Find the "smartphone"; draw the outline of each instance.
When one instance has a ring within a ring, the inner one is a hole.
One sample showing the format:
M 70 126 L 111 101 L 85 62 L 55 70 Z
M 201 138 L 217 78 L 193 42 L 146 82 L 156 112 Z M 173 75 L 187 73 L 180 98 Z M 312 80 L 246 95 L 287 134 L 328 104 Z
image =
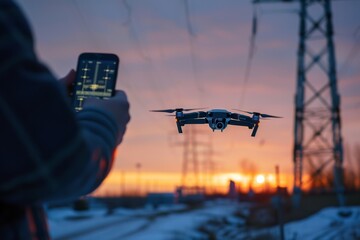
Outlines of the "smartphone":
M 115 90 L 116 82 L 119 64 L 119 60 L 118 56 L 114 54 L 104 53 L 83 53 L 79 55 L 77 66 L 76 74 L 76 78 L 74 84 L 73 92 L 72 96 L 74 109 L 78 112 L 82 110 L 84 101 L 89 97 L 105 99 L 114 96 Z

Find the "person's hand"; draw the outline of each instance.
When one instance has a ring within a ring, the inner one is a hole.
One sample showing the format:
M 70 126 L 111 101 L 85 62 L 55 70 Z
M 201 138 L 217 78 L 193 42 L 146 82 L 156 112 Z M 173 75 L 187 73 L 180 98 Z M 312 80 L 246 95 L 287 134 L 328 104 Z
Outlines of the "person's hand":
M 125 92 L 120 90 L 116 90 L 116 92 L 114 96 L 108 99 L 104 99 L 88 98 L 84 101 L 83 109 L 86 109 L 86 107 L 96 107 L 103 110 L 107 112 L 113 116 L 118 126 L 119 131 L 118 134 L 117 144 L 120 144 L 125 133 L 127 124 L 130 120 L 129 107 L 129 103 L 126 96 Z
M 68 74 L 64 77 L 60 79 L 59 80 L 59 81 L 65 88 L 68 95 L 69 95 L 70 97 L 73 92 L 73 84 L 75 80 L 76 76 L 76 71 L 73 69 L 71 69 Z

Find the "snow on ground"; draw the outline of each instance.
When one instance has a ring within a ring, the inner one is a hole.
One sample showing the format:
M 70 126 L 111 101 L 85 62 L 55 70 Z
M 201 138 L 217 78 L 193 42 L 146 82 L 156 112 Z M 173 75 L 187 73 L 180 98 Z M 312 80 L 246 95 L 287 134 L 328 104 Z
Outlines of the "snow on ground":
M 62 238 L 66 238 L 80 232 L 85 229 L 94 228 L 98 227 L 100 225 L 106 225 L 123 218 L 127 215 L 115 216 L 106 216 L 106 209 L 96 209 L 87 211 L 79 212 L 73 210 L 68 208 L 59 208 L 52 210 L 48 211 L 48 215 L 50 232 L 52 238 L 57 239 Z
M 285 236 L 289 238 L 292 236 L 297 236 L 297 239 L 330 239 L 334 238 L 341 239 L 360 239 L 360 207 L 350 207 L 343 210 L 346 211 L 350 211 L 351 215 L 347 217 L 343 217 L 338 214 L 342 210 L 338 208 L 328 208 L 324 209 L 318 213 L 304 220 L 291 223 L 286 225 L 285 232 Z
M 279 239 L 279 227 L 274 227 L 257 230 L 246 228 L 244 220 L 237 217 L 233 214 L 240 209 L 246 209 L 247 205 L 221 200 L 206 203 L 202 208 L 188 209 L 183 205 L 162 206 L 156 209 L 146 208 L 132 210 L 126 209 L 117 209 L 109 214 L 102 208 L 83 212 L 76 212 L 70 209 L 53 209 L 48 212 L 51 235 L 54 239 L 74 239 L 79 240 L 84 239 L 88 240 L 109 239 L 140 240 L 144 239 L 159 240 L 178 240 L 209 239 L 210 234 L 218 239 L 226 240 L 245 239 L 252 239 L 271 235 L 275 239 Z M 344 210 L 352 213 L 348 217 L 343 217 L 338 214 L 341 209 L 332 207 L 324 209 L 305 219 L 285 224 L 285 239 L 360 239 L 360 207 L 349 207 Z M 207 231 L 199 231 L 199 228 L 205 229 Z
M 116 209 L 109 215 L 106 208 L 96 208 L 86 211 L 76 211 L 71 208 L 59 208 L 48 210 L 49 227 L 52 238 L 59 239 L 80 236 L 84 233 L 95 229 L 107 227 L 107 226 L 122 222 L 128 222 L 135 218 L 144 218 L 152 214 L 159 214 L 171 211 L 181 211 L 187 207 L 180 204 L 176 205 L 165 205 L 155 209 L 149 207 L 138 209 Z
M 342 209 L 334 207 L 330 207 L 324 209 L 313 215 L 305 219 L 289 223 L 285 225 L 284 230 L 285 239 L 348 239 L 360 239 L 360 207 L 349 207 Z M 271 228 L 263 229 L 256 232 L 252 236 L 261 235 L 268 233 L 279 238 L 279 227 L 273 227 Z M 345 212 L 350 213 L 350 216 L 341 216 L 340 212 Z
M 221 201 L 223 202 L 214 202 L 206 204 L 204 208 L 185 213 L 179 214 L 171 214 L 165 217 L 159 218 L 154 220 L 147 228 L 140 232 L 128 238 L 130 240 L 155 239 L 192 239 L 196 238 L 205 239 L 207 237 L 196 231 L 197 228 L 207 221 L 211 219 L 217 219 L 222 217 L 231 216 L 237 209 L 238 205 L 232 202 L 226 201 L 227 202 Z
M 239 204 L 229 201 L 216 201 L 207 203 L 204 207 L 193 210 L 187 210 L 184 205 L 163 206 L 156 209 L 149 208 L 145 208 L 133 210 L 121 209 L 117 209 L 109 216 L 105 209 L 97 209 L 89 211 L 77 212 L 67 208 L 49 210 L 48 214 L 50 231 L 53 239 L 85 239 L 89 240 L 94 239 L 127 239 L 131 240 L 142 239 L 152 239 L 156 240 L 169 239 L 193 239 L 196 237 L 201 237 L 201 233 L 196 231 L 197 227 L 210 219 L 214 219 L 225 216 L 231 216 L 237 208 Z M 203 237 L 200 239 L 207 239 Z

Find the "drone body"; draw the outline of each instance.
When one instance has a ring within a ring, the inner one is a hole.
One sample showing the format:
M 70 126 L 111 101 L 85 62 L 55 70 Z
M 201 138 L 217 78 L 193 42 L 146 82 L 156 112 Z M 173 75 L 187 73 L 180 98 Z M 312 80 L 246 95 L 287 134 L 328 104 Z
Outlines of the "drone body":
M 252 117 L 238 113 L 230 112 L 224 109 L 214 109 L 207 111 L 198 111 L 194 112 L 184 113 L 184 111 L 192 111 L 198 109 L 191 109 L 175 108 L 177 109 L 152 110 L 152 112 L 160 112 L 171 113 L 175 112 L 175 115 L 170 116 L 175 116 L 177 128 L 179 133 L 182 133 L 182 126 L 189 124 L 208 124 L 213 131 L 218 130 L 223 131 L 228 125 L 243 126 L 253 130 L 251 136 L 255 137 L 260 122 L 260 118 L 281 118 L 279 117 L 266 114 L 262 114 L 258 112 L 249 112 L 240 110 L 236 110 L 252 114 Z

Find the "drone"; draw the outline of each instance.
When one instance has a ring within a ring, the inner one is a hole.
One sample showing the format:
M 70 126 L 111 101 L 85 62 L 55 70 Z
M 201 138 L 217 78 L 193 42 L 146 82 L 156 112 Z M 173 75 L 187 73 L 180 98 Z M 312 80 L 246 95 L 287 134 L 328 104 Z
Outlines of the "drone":
M 189 124 L 208 124 L 213 131 L 218 130 L 222 131 L 229 125 L 242 126 L 247 127 L 252 130 L 251 136 L 255 137 L 258 129 L 261 118 L 282 118 L 282 117 L 265 114 L 257 112 L 252 112 L 235 109 L 234 110 L 250 114 L 253 116 L 249 116 L 242 114 L 234 112 L 230 112 L 224 109 L 214 109 L 207 111 L 197 111 L 194 110 L 201 110 L 204 108 L 197 108 L 189 109 L 177 108 L 175 109 L 149 110 L 152 112 L 175 113 L 175 115 L 168 115 L 171 116 L 175 116 L 177 128 L 179 133 L 182 133 L 182 126 Z M 185 113 L 183 112 L 194 111 L 194 112 Z

